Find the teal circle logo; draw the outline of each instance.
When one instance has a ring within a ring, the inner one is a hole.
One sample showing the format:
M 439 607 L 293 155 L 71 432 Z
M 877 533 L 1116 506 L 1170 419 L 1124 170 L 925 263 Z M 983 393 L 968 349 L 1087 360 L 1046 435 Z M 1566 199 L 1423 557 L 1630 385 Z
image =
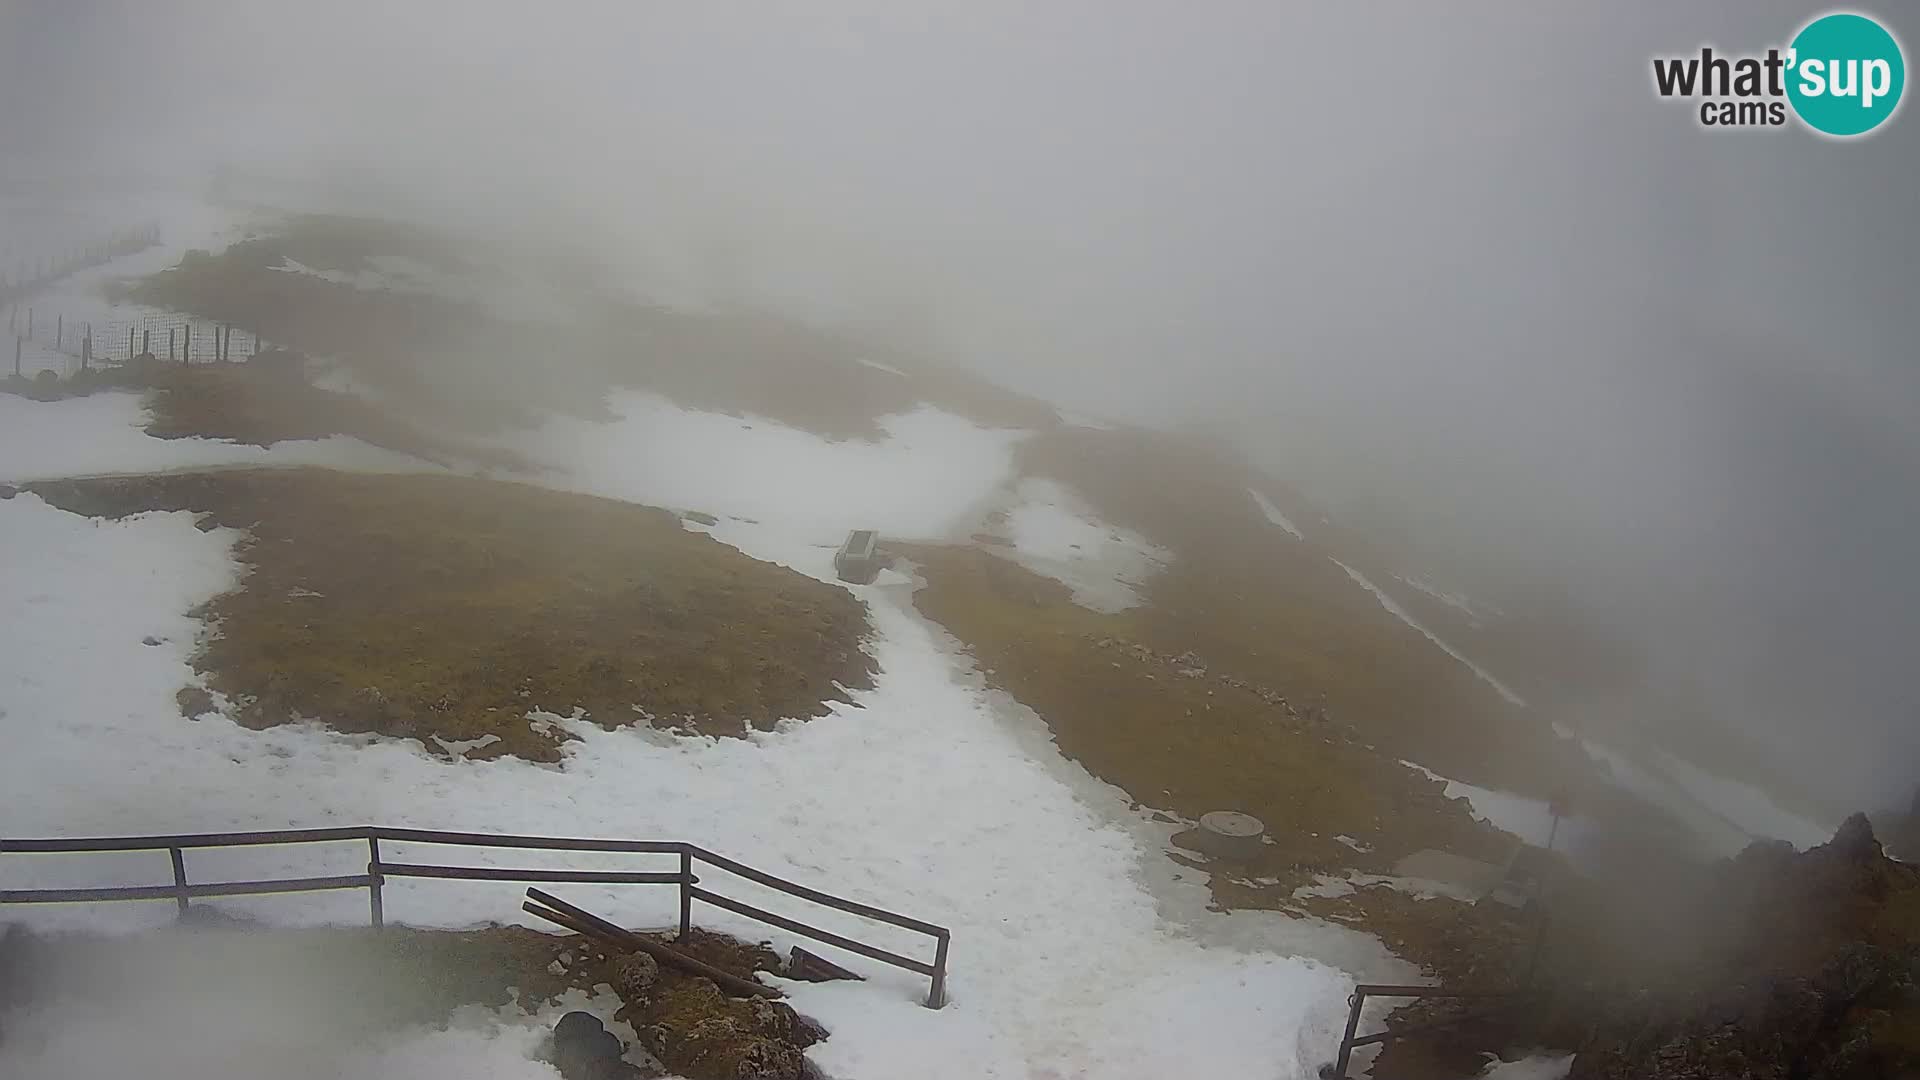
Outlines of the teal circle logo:
M 1814 20 L 1801 29 L 1790 44 L 1787 95 L 1796 114 L 1810 127 L 1829 136 L 1848 137 L 1869 133 L 1893 115 L 1900 102 L 1904 86 L 1904 59 L 1897 39 L 1875 20 L 1855 13 L 1832 13 Z

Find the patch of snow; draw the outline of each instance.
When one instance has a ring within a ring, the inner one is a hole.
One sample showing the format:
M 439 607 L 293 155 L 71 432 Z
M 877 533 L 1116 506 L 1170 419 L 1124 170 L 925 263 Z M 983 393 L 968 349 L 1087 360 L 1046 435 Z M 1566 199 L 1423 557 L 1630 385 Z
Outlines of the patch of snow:
M 550 486 L 652 505 L 697 507 L 722 519 L 709 533 L 751 555 L 833 581 L 832 556 L 850 530 L 874 529 L 887 538 L 945 539 L 958 533 L 980 503 L 1002 486 L 1013 469 L 1013 447 L 1027 432 L 984 428 L 930 406 L 883 418 L 884 440 L 833 440 L 771 421 L 686 409 L 654 394 L 632 392 L 612 394 L 608 404 L 618 419 L 605 423 L 555 415 L 538 428 L 508 437 L 504 445 L 550 471 L 536 480 Z
M 1555 848 L 1577 856 L 1590 838 L 1598 835 L 1598 826 L 1584 818 L 1577 816 L 1562 818 L 1557 835 L 1553 831 L 1553 818 L 1547 801 L 1510 792 L 1486 788 L 1450 779 L 1412 762 L 1404 760 L 1400 763 L 1444 785 L 1446 798 L 1466 800 L 1474 817 L 1521 838 L 1528 843 L 1545 846 L 1550 835 L 1555 837 Z
M 1330 557 L 1351 579 L 1372 593 L 1384 609 L 1427 638 L 1435 645 L 1464 665 L 1508 702 L 1517 706 L 1525 706 L 1526 702 L 1517 693 L 1435 635 L 1356 569 Z
M 1071 490 L 1050 479 L 1028 478 L 1021 481 L 1013 495 L 1017 501 L 1005 512 L 1012 558 L 1026 568 L 1069 586 L 1075 602 L 1094 611 L 1117 612 L 1140 604 L 1139 588 L 1173 558 L 1172 552 L 1156 546 L 1138 533 L 1106 524 Z
M 1477 1080 L 1563 1080 L 1569 1073 L 1576 1055 L 1569 1054 L 1562 1056 L 1538 1055 L 1511 1061 L 1493 1060 L 1479 1076 Z
M 1785 840 L 1801 850 L 1821 844 L 1832 838 L 1838 827 L 1819 824 L 1781 807 L 1764 791 L 1746 783 L 1710 773 L 1663 749 L 1657 752 L 1657 768 L 1690 796 L 1750 835 Z
M 1105 431 L 1117 430 L 1117 425 L 1083 413 L 1062 409 L 1056 409 L 1056 416 L 1064 423 L 1069 426 L 1092 430 Z
M 1479 625 L 1480 611 L 1462 594 L 1441 589 L 1417 577 L 1395 575 L 1396 579 L 1436 600 L 1461 612 L 1475 625 Z
M 500 736 L 489 733 L 473 739 L 463 740 L 448 740 L 436 735 L 430 735 L 431 740 L 450 756 L 459 757 L 471 750 L 481 749 L 501 741 Z
M 1352 837 L 1342 834 L 1337 834 L 1332 838 L 1357 852 L 1365 854 L 1372 851 L 1372 846 L 1364 843 Z
M 1616 785 L 1675 817 L 1708 855 L 1716 856 L 1733 855 L 1752 841 L 1753 836 L 1700 802 L 1668 778 L 1644 767 L 1620 751 L 1591 740 L 1581 739 L 1580 744 L 1584 751 L 1600 762 L 1609 777 Z
M 1296 539 L 1304 539 L 1304 535 L 1264 494 L 1253 488 L 1249 487 L 1247 491 L 1269 521 L 1269 522 L 1282 528 Z
M 851 957 L 836 957 L 870 982 L 787 985 L 794 1006 L 834 1031 L 812 1057 L 838 1078 L 1311 1075 L 1337 1041 L 1352 978 L 1318 961 L 1215 941 L 1267 942 L 1277 926 L 1313 927 L 1266 912 L 1195 916 L 1196 925 L 1169 923 L 1144 881 L 1173 865 L 1063 776 L 1097 785 L 1042 739 L 1026 743 L 996 715 L 996 696 L 957 674 L 951 645 L 899 593 L 869 586 L 878 685 L 821 718 L 740 739 L 695 739 L 553 718 L 575 734 L 560 768 L 513 760 L 451 761 L 411 741 L 339 734 L 304 725 L 249 731 L 219 716 L 182 720 L 172 693 L 193 678 L 189 661 L 199 624 L 186 612 L 238 581 L 231 530 L 198 531 L 187 513 L 150 513 L 110 522 L 68 515 L 25 493 L 0 503 L 0 533 L 10 538 L 0 580 L 0 700 L 7 702 L 8 752 L 0 760 L 9 835 L 101 835 L 364 823 L 540 834 L 690 839 L 770 872 L 952 928 L 951 1005 L 937 1012 L 920 1007 L 926 979 Z M 444 926 L 524 920 L 514 884 L 412 880 L 387 884 L 386 914 L 393 921 Z M 365 846 L 345 844 L 189 852 L 186 870 L 197 881 L 358 872 Z M 9 888 L 149 883 L 170 878 L 164 852 L 105 857 L 0 856 Z M 704 875 L 714 890 L 891 949 L 929 958 L 928 939 L 813 906 L 714 870 Z M 343 892 L 232 899 L 217 906 L 278 923 L 365 923 L 365 894 Z M 662 868 L 662 857 L 514 852 L 391 844 L 393 861 Z M 658 887 L 567 885 L 565 897 L 628 926 L 674 922 L 676 894 Z M 18 914 L 32 925 L 130 929 L 171 920 L 170 903 L 34 907 Z M 547 1075 L 458 1034 L 436 1044 L 478 1075 Z M 793 938 L 705 906 L 701 924 L 785 946 Z M 531 1029 L 504 1028 L 492 1038 L 518 1048 Z M 883 516 L 874 492 L 859 491 L 859 510 Z
M 863 365 L 898 377 L 908 377 L 906 372 L 885 363 L 857 354 L 854 358 Z
M 319 466 L 366 472 L 442 471 L 441 467 L 345 436 L 282 442 L 266 447 L 201 438 L 161 439 L 145 433 L 149 417 L 137 392 L 107 391 L 77 398 L 40 402 L 9 394 L 0 394 L 0 481 L 15 482 L 66 477 L 187 470 L 228 466 Z
M 1777 806 L 1765 793 L 1749 785 L 1710 774 L 1664 751 L 1655 751 L 1650 760 L 1637 760 L 1612 747 L 1583 738 L 1581 748 L 1604 765 L 1614 783 L 1674 816 L 1685 826 L 1708 854 L 1719 856 L 1734 854 L 1756 839 L 1767 837 L 1785 840 L 1802 849 L 1828 841 L 1835 831 Z
M 1478 899 L 1478 895 L 1455 884 L 1423 878 L 1349 872 L 1343 875 L 1315 874 L 1313 883 L 1296 888 L 1291 895 L 1295 899 L 1322 898 L 1336 898 L 1352 895 L 1358 888 L 1383 886 L 1419 899 L 1448 898 L 1470 903 Z

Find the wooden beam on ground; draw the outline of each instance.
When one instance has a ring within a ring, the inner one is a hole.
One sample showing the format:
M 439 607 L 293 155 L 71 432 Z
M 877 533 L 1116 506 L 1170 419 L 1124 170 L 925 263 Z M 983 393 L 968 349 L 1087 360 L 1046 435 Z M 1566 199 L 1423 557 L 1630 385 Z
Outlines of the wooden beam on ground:
M 523 904 L 523 909 L 542 918 L 625 951 L 645 952 L 659 961 L 707 978 L 738 996 L 752 996 L 773 999 L 783 998 L 784 994 L 777 989 L 737 976 L 662 944 L 652 941 L 562 901 L 538 889 L 528 888 L 529 902 Z

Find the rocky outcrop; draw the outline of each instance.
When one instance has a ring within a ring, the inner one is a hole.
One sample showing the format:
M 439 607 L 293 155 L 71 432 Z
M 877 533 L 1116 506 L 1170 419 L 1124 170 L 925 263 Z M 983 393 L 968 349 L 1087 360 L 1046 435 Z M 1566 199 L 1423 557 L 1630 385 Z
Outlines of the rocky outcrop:
M 1705 930 L 1695 976 L 1650 992 L 1589 1003 L 1594 1010 L 1570 1076 L 1571 1080 L 1849 1080 L 1920 1075 L 1920 874 L 1886 857 L 1865 815 L 1849 817 L 1829 843 L 1800 854 L 1779 843 L 1757 843 L 1726 865 L 1705 908 L 1723 914 L 1719 930 Z
M 625 1004 L 615 1016 L 631 1025 L 644 1049 L 667 1068 L 670 1074 L 694 1080 L 804 1080 L 814 1075 L 804 1050 L 826 1034 L 782 1001 L 728 996 L 713 980 L 662 967 L 643 952 L 613 958 L 611 983 Z M 756 970 L 774 970 L 779 959 L 770 951 L 697 930 L 676 946 L 710 964 L 750 980 Z

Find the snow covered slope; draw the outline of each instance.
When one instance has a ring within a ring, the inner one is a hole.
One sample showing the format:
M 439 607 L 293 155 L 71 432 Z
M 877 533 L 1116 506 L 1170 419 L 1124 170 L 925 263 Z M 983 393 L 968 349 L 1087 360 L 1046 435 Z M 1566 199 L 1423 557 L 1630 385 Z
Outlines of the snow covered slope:
M 214 830 L 359 822 L 556 834 L 688 838 L 773 872 L 952 927 L 952 1005 L 938 1013 L 920 1008 L 921 978 L 852 960 L 871 982 L 791 986 L 795 1004 L 835 1032 L 813 1055 L 835 1077 L 1306 1076 L 1331 1050 L 1353 975 L 1302 954 L 1331 955 L 1371 978 L 1411 973 L 1359 935 L 1268 913 L 1209 914 L 1201 887 L 1174 873 L 1157 846 L 1167 830 L 1058 755 L 1029 713 L 984 687 L 947 637 L 913 611 L 906 584 L 856 588 L 872 607 L 877 685 L 826 717 L 741 740 L 705 740 L 549 718 L 577 732 L 561 769 L 515 760 L 449 761 L 414 742 L 335 734 L 310 726 L 248 731 L 219 716 L 182 720 L 172 695 L 195 678 L 188 662 L 203 627 L 187 612 L 238 581 L 231 530 L 198 531 L 188 513 L 150 513 L 115 522 L 69 515 L 24 492 L 0 503 L 10 557 L 0 561 L 0 728 L 8 742 L 0 767 L 11 836 Z M 930 410 L 888 419 L 888 443 L 831 442 L 788 429 L 628 398 L 613 426 L 558 421 L 525 437 L 523 447 L 556 467 L 553 484 L 734 514 L 713 532 L 748 551 L 830 578 L 831 546 L 851 524 L 923 536 L 952 528 L 1004 481 L 1013 433 L 985 430 Z M 519 919 L 517 887 L 422 880 L 387 890 L 388 917 L 429 926 Z M 193 853 L 188 870 L 199 880 L 338 872 L 364 852 L 288 848 Z M 48 408 L 118 434 L 80 464 L 95 471 L 160 465 L 126 398 L 100 397 Z M 9 860 L 6 880 L 20 886 L 157 881 L 166 860 L 134 855 L 101 860 Z M 226 906 L 276 923 L 363 922 L 364 896 L 315 894 L 235 900 Z M 579 886 L 568 896 L 635 926 L 671 922 L 669 890 Z M 445 1038 L 489 1063 L 481 1075 L 520 1075 L 530 1018 L 509 1018 L 486 1039 L 464 1030 Z M 808 909 L 744 882 L 727 882 L 729 894 L 894 948 L 925 951 L 925 942 Z M 137 927 L 172 918 L 167 904 L 31 909 L 33 924 Z M 707 911 L 701 921 L 756 937 L 768 928 Z

